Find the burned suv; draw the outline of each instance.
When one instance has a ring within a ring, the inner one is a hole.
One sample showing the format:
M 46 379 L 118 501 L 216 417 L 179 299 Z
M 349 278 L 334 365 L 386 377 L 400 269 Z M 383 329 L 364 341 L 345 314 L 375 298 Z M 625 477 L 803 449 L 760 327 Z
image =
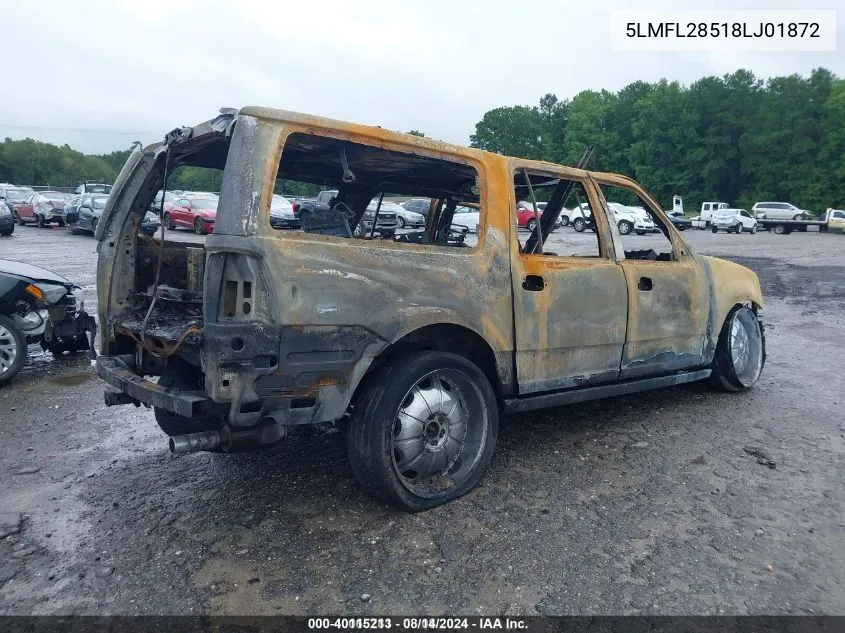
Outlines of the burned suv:
M 464 494 L 478 484 L 493 456 L 500 415 L 706 379 L 719 389 L 737 392 L 751 388 L 760 376 L 766 353 L 758 314 L 763 302 L 757 275 L 739 265 L 697 254 L 688 246 L 652 197 L 627 177 L 503 156 L 386 130 L 274 109 L 252 107 L 225 111 L 205 124 L 175 129 L 160 143 L 134 150 L 120 174 L 98 226 L 98 286 L 102 336 L 98 373 L 110 386 L 107 404 L 150 404 L 174 451 L 244 449 L 276 442 L 301 424 L 341 423 L 346 429 L 351 467 L 361 484 L 380 498 L 407 510 L 423 510 Z M 183 165 L 224 169 L 215 232 L 195 243 L 139 235 L 138 226 L 170 171 Z M 331 186 L 339 191 L 330 208 L 318 210 L 299 230 L 274 230 L 270 220 L 272 197 L 279 181 Z M 431 201 L 424 228 L 382 238 L 357 229 L 370 202 L 387 194 Z M 626 204 L 641 205 L 661 232 L 663 246 L 649 246 L 651 238 L 622 236 L 603 193 L 605 186 L 619 189 Z M 593 211 L 595 251 L 569 253 L 566 235 L 546 240 L 563 209 L 586 203 Z M 532 233 L 519 232 L 513 210 L 519 200 L 548 202 Z M 470 239 L 452 224 L 452 214 L 462 203 L 480 210 L 478 233 Z

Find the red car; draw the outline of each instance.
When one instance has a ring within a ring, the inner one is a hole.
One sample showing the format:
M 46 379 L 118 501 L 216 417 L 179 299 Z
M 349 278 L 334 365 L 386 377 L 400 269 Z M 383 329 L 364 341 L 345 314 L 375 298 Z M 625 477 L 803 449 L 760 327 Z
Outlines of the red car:
M 526 228 L 531 231 L 535 231 L 535 216 L 532 203 L 523 201 L 517 204 L 516 213 L 519 228 Z M 546 205 L 546 202 L 538 202 L 538 215 L 541 216 Z M 560 227 L 561 223 L 560 217 L 554 224 L 553 230 Z
M 218 204 L 218 198 L 194 196 L 185 196 L 164 205 L 163 223 L 169 231 L 179 227 L 192 229 L 198 234 L 203 235 L 213 232 L 216 218 L 216 212 Z
M 31 193 L 23 202 L 13 205 L 12 212 L 15 220 L 22 226 L 29 222 L 35 222 L 40 228 L 54 222 L 61 226 L 65 226 L 65 215 L 64 208 L 73 196 L 62 192 L 44 191 Z

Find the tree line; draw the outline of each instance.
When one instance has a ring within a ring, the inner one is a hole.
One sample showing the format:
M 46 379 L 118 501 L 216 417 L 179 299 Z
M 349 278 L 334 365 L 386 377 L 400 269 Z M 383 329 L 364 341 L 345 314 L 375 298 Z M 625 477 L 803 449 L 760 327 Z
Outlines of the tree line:
M 821 67 L 805 78 L 796 74 L 761 80 L 745 69 L 720 77 L 705 77 L 687 87 L 665 80 L 654 83 L 637 81 L 616 92 L 587 90 L 563 101 L 553 94 L 545 94 L 536 106 L 504 106 L 485 112 L 471 137 L 471 146 L 503 154 L 575 165 L 588 144 L 596 147 L 589 169 L 627 174 L 642 183 L 665 207 L 671 204 L 672 194 L 683 195 L 686 209 L 697 209 L 701 201 L 716 200 L 748 208 L 756 201 L 787 201 L 818 213 L 831 206 L 845 207 L 845 82 Z

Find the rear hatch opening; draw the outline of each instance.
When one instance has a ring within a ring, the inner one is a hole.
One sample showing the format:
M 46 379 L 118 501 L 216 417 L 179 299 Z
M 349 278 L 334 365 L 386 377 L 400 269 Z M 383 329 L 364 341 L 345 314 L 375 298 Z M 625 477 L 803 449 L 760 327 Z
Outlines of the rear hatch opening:
M 135 290 L 131 310 L 121 315 L 114 323 L 117 348 L 122 350 L 143 348 L 146 353 L 135 355 L 142 362 L 137 368 L 142 375 L 159 375 L 165 370 L 168 359 L 176 354 L 191 365 L 199 367 L 201 360 L 203 317 L 203 301 L 202 288 L 205 263 L 205 252 L 201 244 L 167 241 L 163 243 L 157 238 L 139 236 L 136 243 L 135 262 Z M 157 287 L 155 281 L 160 258 L 161 265 Z M 152 310 L 153 296 L 157 297 Z

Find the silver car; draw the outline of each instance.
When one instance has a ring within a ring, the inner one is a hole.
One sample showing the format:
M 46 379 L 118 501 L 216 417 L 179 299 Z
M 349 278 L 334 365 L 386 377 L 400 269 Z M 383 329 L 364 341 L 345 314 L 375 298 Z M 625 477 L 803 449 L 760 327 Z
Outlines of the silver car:
M 784 220 L 805 220 L 813 218 L 813 214 L 809 211 L 798 208 L 790 203 L 782 202 L 758 202 L 753 205 L 752 210 L 752 214 L 759 219 Z

